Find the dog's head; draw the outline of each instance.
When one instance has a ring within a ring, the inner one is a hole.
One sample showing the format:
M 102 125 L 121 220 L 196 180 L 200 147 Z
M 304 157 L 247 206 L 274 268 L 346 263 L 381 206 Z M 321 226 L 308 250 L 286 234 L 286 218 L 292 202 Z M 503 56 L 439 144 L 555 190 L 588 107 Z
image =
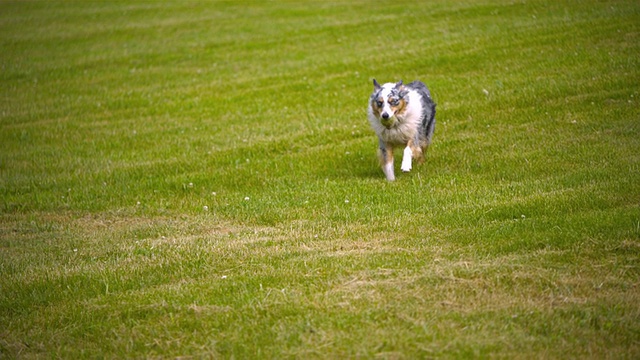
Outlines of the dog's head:
M 381 86 L 374 78 L 373 82 L 374 88 L 370 101 L 370 105 L 373 113 L 380 121 L 382 125 L 389 129 L 398 121 L 397 115 L 401 114 L 405 111 L 407 103 L 405 96 L 408 92 L 401 79 L 398 83 L 387 83 Z

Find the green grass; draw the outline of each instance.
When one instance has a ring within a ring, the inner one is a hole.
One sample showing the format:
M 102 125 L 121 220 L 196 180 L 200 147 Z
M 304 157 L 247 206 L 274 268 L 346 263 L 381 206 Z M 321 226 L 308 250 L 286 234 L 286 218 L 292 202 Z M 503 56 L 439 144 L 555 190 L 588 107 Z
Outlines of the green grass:
M 376 2 L 130 2 L 0 1 L 0 358 L 489 358 L 639 358 L 640 352 L 640 6 L 636 1 L 486 1 Z M 425 164 L 387 183 L 376 161 L 377 140 L 366 119 L 366 105 L 374 77 L 381 82 L 420 79 L 428 84 L 438 105 L 436 133 Z

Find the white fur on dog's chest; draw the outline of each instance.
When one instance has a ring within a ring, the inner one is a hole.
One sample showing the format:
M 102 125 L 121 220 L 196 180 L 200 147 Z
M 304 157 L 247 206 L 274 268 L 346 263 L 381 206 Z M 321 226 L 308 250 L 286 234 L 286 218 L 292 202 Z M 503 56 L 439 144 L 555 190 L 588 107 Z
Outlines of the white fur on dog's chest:
M 415 135 L 416 131 L 415 126 L 405 123 L 401 123 L 396 126 L 390 129 L 382 128 L 379 134 L 381 139 L 385 142 L 395 145 L 400 145 L 405 144 Z

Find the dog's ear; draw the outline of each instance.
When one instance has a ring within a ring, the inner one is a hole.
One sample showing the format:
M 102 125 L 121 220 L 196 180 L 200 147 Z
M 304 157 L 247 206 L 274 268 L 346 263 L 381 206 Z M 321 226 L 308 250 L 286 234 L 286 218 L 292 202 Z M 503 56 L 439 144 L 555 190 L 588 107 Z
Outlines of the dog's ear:
M 376 90 L 380 90 L 381 88 L 380 84 L 377 82 L 375 78 L 373 80 L 374 89 Z
M 398 91 L 398 95 L 401 99 L 402 98 L 409 93 L 408 92 L 407 88 L 403 85 L 403 81 L 401 80 L 395 85 L 394 89 Z

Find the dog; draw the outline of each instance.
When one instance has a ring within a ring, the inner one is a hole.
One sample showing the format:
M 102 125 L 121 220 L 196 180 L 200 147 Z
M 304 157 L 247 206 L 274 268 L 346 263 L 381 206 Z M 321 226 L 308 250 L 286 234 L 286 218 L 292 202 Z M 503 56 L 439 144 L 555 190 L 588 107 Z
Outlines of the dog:
M 371 95 L 368 107 L 368 119 L 379 140 L 379 146 L 378 155 L 382 169 L 388 181 L 395 181 L 393 151 L 395 147 L 404 146 L 401 170 L 408 173 L 412 168 L 412 159 L 416 159 L 420 163 L 424 162 L 426 150 L 430 144 L 435 127 L 435 121 L 436 105 L 432 98 L 429 90 L 425 84 L 417 80 L 405 85 L 401 80 L 396 83 L 386 83 L 381 86 L 374 78 L 373 83 L 374 89 Z

